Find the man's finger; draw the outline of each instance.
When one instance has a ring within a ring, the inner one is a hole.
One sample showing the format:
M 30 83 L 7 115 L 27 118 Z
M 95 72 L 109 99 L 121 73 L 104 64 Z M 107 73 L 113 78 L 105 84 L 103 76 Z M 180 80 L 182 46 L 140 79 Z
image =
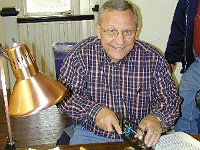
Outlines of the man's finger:
M 122 134 L 122 130 L 120 126 L 118 121 L 115 119 L 113 119 L 112 124 L 114 128 L 118 134 Z
M 139 124 L 139 126 L 137 130 L 137 133 L 136 137 L 138 137 L 141 141 L 143 139 L 144 135 L 146 132 L 147 128 L 147 124 L 143 123 Z

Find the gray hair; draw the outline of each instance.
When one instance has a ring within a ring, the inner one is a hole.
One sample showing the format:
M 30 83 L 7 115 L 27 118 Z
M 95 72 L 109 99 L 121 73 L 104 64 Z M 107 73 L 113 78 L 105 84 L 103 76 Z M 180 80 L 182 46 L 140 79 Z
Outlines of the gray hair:
M 98 24 L 102 23 L 101 22 L 101 17 L 103 12 L 107 10 L 112 11 L 114 10 L 123 11 L 130 9 L 132 11 L 136 18 L 136 27 L 138 27 L 138 14 L 135 7 L 132 5 L 134 4 L 132 4 L 126 0 L 109 0 L 105 2 L 101 7 L 98 13 L 97 25 Z

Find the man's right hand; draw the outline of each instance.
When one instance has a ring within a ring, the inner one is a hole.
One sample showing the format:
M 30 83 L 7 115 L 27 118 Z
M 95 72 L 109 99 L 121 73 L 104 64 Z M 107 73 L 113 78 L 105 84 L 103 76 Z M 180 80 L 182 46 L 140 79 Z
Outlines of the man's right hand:
M 101 109 L 97 114 L 95 120 L 96 125 L 100 128 L 104 130 L 110 132 L 114 132 L 115 130 L 118 134 L 122 134 L 122 131 L 119 124 L 119 119 L 118 121 L 117 117 L 114 112 L 109 109 L 105 107 Z

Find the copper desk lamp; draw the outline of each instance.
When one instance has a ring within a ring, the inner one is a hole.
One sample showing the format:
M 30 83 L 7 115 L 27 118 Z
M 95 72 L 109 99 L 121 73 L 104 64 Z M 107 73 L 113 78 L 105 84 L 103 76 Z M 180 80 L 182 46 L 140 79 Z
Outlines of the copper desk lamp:
M 25 44 L 21 44 L 13 43 L 13 47 L 6 50 L 0 44 L 0 58 L 1 80 L 3 92 L 3 98 L 4 98 L 6 118 L 8 130 L 8 141 L 5 148 L 7 150 L 15 150 L 15 144 L 13 140 L 11 128 L 9 115 L 16 117 L 22 117 L 31 115 L 54 105 L 60 101 L 66 95 L 67 91 L 66 87 L 57 81 L 40 72 L 36 64 L 35 59 L 28 48 Z M 5 79 L 5 75 L 3 65 L 3 58 L 2 56 L 6 57 L 10 62 L 14 75 L 16 79 L 9 101 L 9 106 L 8 104 L 6 86 Z

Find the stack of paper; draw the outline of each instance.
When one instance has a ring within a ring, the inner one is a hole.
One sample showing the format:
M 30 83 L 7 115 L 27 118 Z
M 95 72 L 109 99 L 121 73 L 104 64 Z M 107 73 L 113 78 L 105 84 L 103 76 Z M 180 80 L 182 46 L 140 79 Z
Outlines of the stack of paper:
M 155 150 L 200 150 L 200 142 L 195 139 L 191 136 L 183 132 L 173 132 L 175 133 L 171 133 L 166 135 L 161 136 L 159 143 L 156 145 Z

